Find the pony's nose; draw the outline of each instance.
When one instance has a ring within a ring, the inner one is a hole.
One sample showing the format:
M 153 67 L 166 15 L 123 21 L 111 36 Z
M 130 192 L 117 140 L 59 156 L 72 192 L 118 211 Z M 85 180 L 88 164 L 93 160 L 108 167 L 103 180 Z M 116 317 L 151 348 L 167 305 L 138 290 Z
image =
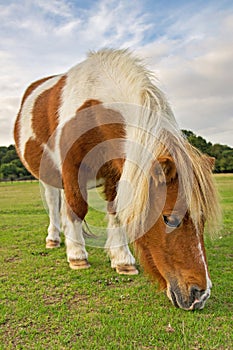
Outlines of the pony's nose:
M 203 290 L 196 286 L 192 286 L 190 290 L 190 297 L 191 305 L 189 309 L 191 310 L 202 309 L 204 306 L 206 301 L 210 296 L 210 290 Z
M 192 286 L 190 290 L 190 299 L 194 301 L 196 300 L 200 300 L 202 296 L 205 292 L 205 290 L 201 289 L 200 288 L 196 286 Z
M 186 310 L 192 310 L 203 309 L 207 300 L 210 296 L 211 292 L 210 290 L 210 286 L 208 286 L 205 290 L 200 287 L 201 286 L 194 285 L 190 286 L 188 290 L 187 289 L 185 290 L 179 287 L 178 283 L 173 283 L 167 291 L 167 294 L 169 298 L 172 302 L 174 306 L 179 307 Z

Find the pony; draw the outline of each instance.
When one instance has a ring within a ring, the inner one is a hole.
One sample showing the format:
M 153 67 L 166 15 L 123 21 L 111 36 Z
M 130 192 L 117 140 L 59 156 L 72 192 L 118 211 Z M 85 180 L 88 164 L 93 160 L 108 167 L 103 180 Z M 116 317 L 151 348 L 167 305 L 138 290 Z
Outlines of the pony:
M 135 260 L 128 243 L 133 243 L 134 250 L 144 270 L 154 281 L 158 281 L 160 288 L 166 290 L 168 297 L 175 306 L 187 310 L 202 309 L 210 295 L 212 286 L 209 274 L 204 244 L 204 228 L 207 224 L 210 232 L 216 230 L 219 213 L 218 199 L 212 176 L 214 161 L 191 146 L 180 130 L 165 95 L 156 85 L 154 76 L 145 66 L 143 62 L 127 50 L 104 49 L 96 52 L 90 52 L 87 58 L 64 74 L 46 77 L 31 84 L 25 92 L 15 124 L 14 135 L 17 152 L 26 168 L 43 184 L 49 212 L 50 222 L 46 239 L 46 247 L 52 249 L 60 246 L 61 220 L 66 242 L 67 260 L 71 269 L 85 269 L 90 267 L 82 225 L 88 210 L 88 188 L 102 184 L 106 198 L 108 211 L 107 241 L 105 246 L 111 261 L 111 266 L 117 273 L 133 275 L 139 273 Z

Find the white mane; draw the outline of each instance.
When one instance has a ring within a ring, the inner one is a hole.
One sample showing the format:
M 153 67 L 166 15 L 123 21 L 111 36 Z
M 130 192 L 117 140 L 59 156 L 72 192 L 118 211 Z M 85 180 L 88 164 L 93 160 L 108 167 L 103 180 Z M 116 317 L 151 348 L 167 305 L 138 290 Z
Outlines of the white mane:
M 133 220 L 132 230 L 135 231 L 139 224 L 143 226 L 143 218 L 146 219 L 146 212 L 148 208 L 148 184 L 150 176 L 150 169 L 155 157 L 159 155 L 157 151 L 161 148 L 161 142 L 166 145 L 168 140 L 166 139 L 168 134 L 164 132 L 165 130 L 174 135 L 183 149 L 183 138 L 167 101 L 164 95 L 152 82 L 153 76 L 151 72 L 147 70 L 140 60 L 136 58 L 127 50 L 103 50 L 96 53 L 90 53 L 89 59 L 93 65 L 98 66 L 101 64 L 101 79 L 103 79 L 103 70 L 109 83 L 103 87 L 108 95 L 105 100 L 109 101 L 109 95 L 116 103 L 112 106 L 120 111 L 126 122 L 126 143 L 125 148 L 126 158 L 121 179 L 118 186 L 117 196 L 115 201 L 116 205 L 116 210 L 122 224 L 125 225 L 131 220 Z
M 103 50 L 89 55 L 90 64 L 100 67 L 101 82 L 106 79 L 107 85 L 102 86 L 107 96 L 102 100 L 109 102 L 110 106 L 114 101 L 114 109 L 118 109 L 124 117 L 126 124 L 125 162 L 122 175 L 118 187 L 115 203 L 117 215 L 123 225 L 128 227 L 128 233 L 131 239 L 139 232 L 145 232 L 145 222 L 147 217 L 149 193 L 149 184 L 151 176 L 151 166 L 155 159 L 167 153 L 171 155 L 175 163 L 179 177 L 179 190 L 182 194 L 197 231 L 203 216 L 213 224 L 217 222 L 219 210 L 215 187 L 212 181 L 210 168 L 206 165 L 206 161 L 201 162 L 201 154 L 188 144 L 180 131 L 170 107 L 164 95 L 153 83 L 153 75 L 148 71 L 140 60 L 136 58 L 127 50 Z
M 60 122 L 64 122 L 67 116 L 75 115 L 78 100 L 81 104 L 88 98 L 100 100 L 103 104 L 120 112 L 125 121 L 126 138 L 125 143 L 125 161 L 121 178 L 118 187 L 115 201 L 116 213 L 122 225 L 127 226 L 131 221 L 128 232 L 131 237 L 135 235 L 136 231 L 143 231 L 148 209 L 149 183 L 151 176 L 151 167 L 154 160 L 165 153 L 170 153 L 174 160 L 179 176 L 179 185 L 184 194 L 188 209 L 196 226 L 200 221 L 204 205 L 208 215 L 214 217 L 216 211 L 211 208 L 218 201 L 202 200 L 203 194 L 209 185 L 209 174 L 206 182 L 204 171 L 198 162 L 196 154 L 184 139 L 165 96 L 155 84 L 153 74 L 147 70 L 141 60 L 135 57 L 127 50 L 117 50 L 106 49 L 96 52 L 91 52 L 86 60 L 68 71 L 67 76 L 66 87 L 63 91 L 63 102 L 60 112 Z M 197 193 L 196 198 L 193 194 L 193 185 L 196 180 L 197 183 L 195 187 Z M 211 196 L 215 198 L 213 192 Z M 204 195 L 204 200 L 208 197 Z

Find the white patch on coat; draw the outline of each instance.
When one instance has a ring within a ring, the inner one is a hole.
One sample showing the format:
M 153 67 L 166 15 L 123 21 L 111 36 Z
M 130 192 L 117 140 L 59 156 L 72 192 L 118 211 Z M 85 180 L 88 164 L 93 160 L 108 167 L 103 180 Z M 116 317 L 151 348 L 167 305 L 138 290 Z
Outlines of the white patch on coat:
M 20 115 L 19 122 L 20 137 L 19 138 L 19 148 L 22 158 L 24 155 L 25 145 L 30 138 L 34 138 L 35 140 L 35 135 L 32 127 L 33 109 L 36 100 L 40 94 L 54 86 L 59 80 L 60 80 L 61 76 L 57 76 L 47 80 L 43 83 L 38 86 L 26 99 L 24 102 Z
M 205 292 L 202 296 L 200 300 L 200 301 L 204 300 L 201 308 L 204 308 L 205 302 L 210 296 L 211 293 L 212 283 L 209 277 L 207 265 L 205 258 L 204 253 L 202 249 L 201 243 L 199 241 L 198 245 L 198 249 L 200 253 L 200 257 L 201 261 L 204 266 L 206 277 L 206 288 Z

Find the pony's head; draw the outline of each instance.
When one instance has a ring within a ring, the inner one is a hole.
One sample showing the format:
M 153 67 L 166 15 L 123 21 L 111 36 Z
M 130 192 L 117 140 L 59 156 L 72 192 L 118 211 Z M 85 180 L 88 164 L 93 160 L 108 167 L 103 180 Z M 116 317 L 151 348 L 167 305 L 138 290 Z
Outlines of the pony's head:
M 182 182 L 182 169 L 178 169 L 177 164 L 169 153 L 158 157 L 151 169 L 150 192 L 149 205 L 147 222 L 150 222 L 150 227 L 146 234 L 136 240 L 135 245 L 138 251 L 141 264 L 150 276 L 158 281 L 161 289 L 166 289 L 167 295 L 174 305 L 187 310 L 202 309 L 210 295 L 210 291 L 212 286 L 208 270 L 203 236 L 205 224 L 215 219 L 218 211 L 218 203 L 212 178 L 213 159 L 200 154 L 189 145 L 189 156 L 190 178 Z

